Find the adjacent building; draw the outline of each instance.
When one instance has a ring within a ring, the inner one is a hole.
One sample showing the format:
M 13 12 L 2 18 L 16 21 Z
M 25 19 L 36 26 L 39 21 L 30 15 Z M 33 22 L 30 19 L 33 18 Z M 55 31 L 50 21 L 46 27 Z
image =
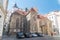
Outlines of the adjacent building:
M 51 37 L 52 29 L 52 22 L 48 19 L 42 15 L 37 15 L 37 28 L 38 32 L 37 30 L 38 33 L 42 33 L 46 35 L 50 35 Z
M 48 19 L 52 21 L 52 26 L 54 35 L 56 35 L 60 34 L 60 20 L 59 22 L 60 18 L 60 11 L 52 11 L 54 12 L 50 12 L 46 15 L 45 15 Z
M 27 29 L 30 29 L 30 32 L 34 33 L 32 32 L 37 32 L 37 22 L 36 24 L 37 15 L 38 13 L 36 8 L 31 8 L 29 11 L 27 17 L 26 15 L 27 19 L 27 23 L 28 21 L 27 25 L 29 28 Z
M 1 40 L 3 32 L 3 28 L 4 22 L 4 15 L 2 10 L 0 8 L 0 40 Z

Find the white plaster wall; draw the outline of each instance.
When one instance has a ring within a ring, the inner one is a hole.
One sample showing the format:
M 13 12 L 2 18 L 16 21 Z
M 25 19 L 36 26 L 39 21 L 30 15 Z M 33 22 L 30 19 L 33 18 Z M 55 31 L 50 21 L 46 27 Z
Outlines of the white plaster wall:
M 59 30 L 59 35 L 60 33 L 60 12 L 58 12 L 56 16 L 57 16 L 57 22 Z

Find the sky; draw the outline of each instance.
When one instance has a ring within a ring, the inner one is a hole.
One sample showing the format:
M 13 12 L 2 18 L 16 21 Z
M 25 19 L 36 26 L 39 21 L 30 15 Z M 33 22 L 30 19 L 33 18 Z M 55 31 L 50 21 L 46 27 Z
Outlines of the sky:
M 18 7 L 23 9 L 28 8 L 29 9 L 33 7 L 36 7 L 37 8 L 39 13 L 42 14 L 46 14 L 52 11 L 59 10 L 60 10 L 60 0 L 9 0 L 8 6 L 8 10 L 12 9 L 12 8 L 14 5 L 16 3 Z

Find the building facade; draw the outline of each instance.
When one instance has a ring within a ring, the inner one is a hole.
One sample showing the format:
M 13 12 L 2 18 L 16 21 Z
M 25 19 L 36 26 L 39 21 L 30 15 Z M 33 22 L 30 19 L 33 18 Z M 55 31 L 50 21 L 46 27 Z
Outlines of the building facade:
M 4 15 L 2 10 L 0 8 L 0 38 L 1 40 L 2 36 L 4 29 L 3 31 L 4 19 Z
M 52 24 L 51 21 L 45 17 L 41 15 L 37 15 L 37 25 L 38 31 L 36 32 L 41 33 L 42 33 L 46 35 L 50 35 L 51 37 L 52 30 L 52 26 L 51 28 Z
M 23 33 L 27 32 L 27 21 L 26 17 L 27 13 L 25 11 L 21 10 L 17 9 L 19 10 L 17 10 L 11 14 L 9 23 L 8 30 L 9 35 L 10 34 L 14 34 L 15 33 L 16 35 L 16 32 L 25 32 Z
M 60 34 L 60 31 L 59 33 L 60 29 L 60 25 L 59 27 L 60 23 L 59 22 L 60 16 L 59 18 L 60 12 L 60 11 L 52 11 L 54 12 L 50 12 L 50 13 L 46 15 L 48 19 L 52 21 L 52 26 L 54 35 L 56 35 Z
M 30 31 L 28 31 L 32 33 L 37 32 L 37 25 L 36 21 L 37 17 L 36 17 L 38 13 L 36 10 L 38 9 L 35 8 L 31 8 L 29 11 L 27 17 L 26 15 L 27 19 L 27 26 L 30 28 L 27 28 L 31 30 Z

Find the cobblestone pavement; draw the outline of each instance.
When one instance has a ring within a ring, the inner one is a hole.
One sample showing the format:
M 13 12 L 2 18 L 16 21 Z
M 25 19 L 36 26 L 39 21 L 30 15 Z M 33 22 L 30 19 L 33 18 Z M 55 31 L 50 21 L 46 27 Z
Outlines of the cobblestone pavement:
M 28 38 L 18 39 L 14 36 L 9 36 L 11 37 L 6 36 L 8 37 L 3 37 L 3 39 L 1 40 L 60 40 L 60 37 L 51 37 L 47 36 L 43 37 L 38 37 Z

